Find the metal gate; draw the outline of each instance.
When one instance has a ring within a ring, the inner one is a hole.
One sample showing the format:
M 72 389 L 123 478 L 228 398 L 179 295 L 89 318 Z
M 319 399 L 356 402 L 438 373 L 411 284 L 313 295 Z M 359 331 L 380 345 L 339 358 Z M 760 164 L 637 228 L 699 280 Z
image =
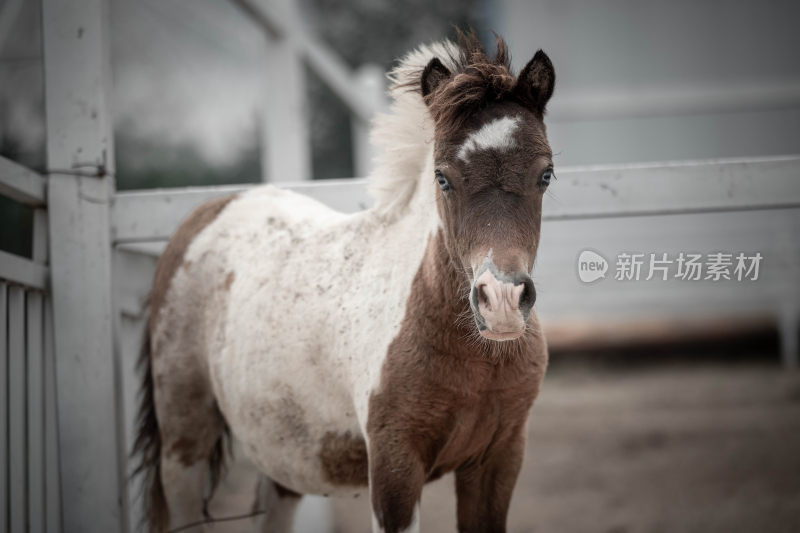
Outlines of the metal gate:
M 29 170 L 5 159 L 0 159 L 0 194 L 21 204 L 34 208 L 33 257 L 28 259 L 0 251 L 0 529 L 12 531 L 61 531 L 57 424 L 56 411 L 52 308 L 48 292 L 49 270 L 47 264 L 47 220 L 44 178 Z

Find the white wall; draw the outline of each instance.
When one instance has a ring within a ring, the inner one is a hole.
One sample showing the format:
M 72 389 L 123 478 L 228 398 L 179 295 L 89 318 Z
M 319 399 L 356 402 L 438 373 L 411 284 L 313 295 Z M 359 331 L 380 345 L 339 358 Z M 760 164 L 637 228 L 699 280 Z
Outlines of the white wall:
M 508 39 L 517 69 L 522 67 L 538 48 L 543 48 L 555 63 L 557 83 L 547 122 L 557 165 L 574 165 L 788 154 L 800 152 L 800 33 L 795 25 L 800 18 L 800 6 L 797 2 L 713 1 L 534 0 L 498 0 L 494 17 L 497 31 Z

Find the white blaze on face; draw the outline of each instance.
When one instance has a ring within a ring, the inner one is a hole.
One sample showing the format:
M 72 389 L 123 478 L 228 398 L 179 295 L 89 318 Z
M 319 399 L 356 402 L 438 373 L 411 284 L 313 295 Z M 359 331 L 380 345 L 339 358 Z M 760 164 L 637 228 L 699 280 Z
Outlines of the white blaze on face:
M 460 148 L 457 155 L 463 162 L 468 163 L 470 154 L 478 150 L 491 148 L 501 150 L 508 150 L 516 145 L 513 135 L 517 128 L 520 120 L 520 116 L 505 116 L 491 121 L 482 126 L 479 130 L 470 134 Z

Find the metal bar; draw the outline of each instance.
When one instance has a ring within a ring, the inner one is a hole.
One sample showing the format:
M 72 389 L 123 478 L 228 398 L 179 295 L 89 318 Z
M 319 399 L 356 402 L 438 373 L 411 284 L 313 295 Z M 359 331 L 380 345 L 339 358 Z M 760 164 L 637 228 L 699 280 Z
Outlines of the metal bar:
M 117 244 L 122 243 L 161 240 L 168 239 L 177 228 L 181 221 L 195 208 L 206 201 L 217 197 L 239 193 L 251 189 L 252 185 L 207 187 L 121 193 L 115 194 L 111 212 L 113 241 Z M 292 190 L 312 197 L 335 209 L 345 212 L 354 212 L 368 208 L 371 203 L 367 190 L 365 179 L 345 179 L 343 180 L 327 180 L 315 182 L 279 183 L 275 185 L 281 188 Z
M 0 282 L 0 529 L 7 530 L 8 524 L 8 507 L 9 495 L 8 472 L 8 420 L 7 416 L 8 410 L 8 341 L 7 329 L 8 301 L 8 284 Z
M 272 17 L 268 16 L 264 10 L 257 7 L 251 1 L 245 0 L 231 0 L 231 3 L 237 6 L 249 17 L 262 27 L 268 37 L 274 40 L 284 38 L 284 32 L 280 25 L 275 22 Z
M 263 28 L 268 38 L 275 40 L 284 39 L 305 59 L 313 70 L 361 121 L 368 122 L 376 110 L 371 108 L 368 101 L 355 87 L 353 74 L 346 64 L 326 46 L 314 38 L 297 17 L 291 20 L 277 12 L 273 3 L 260 0 L 230 0 Z
M 658 164 L 568 168 L 556 169 L 557 178 L 544 198 L 543 219 L 557 220 L 628 216 L 638 216 L 795 207 L 800 205 L 800 189 L 797 185 L 797 178 L 800 173 L 800 156 L 662 163 Z
M 26 346 L 27 358 L 27 383 L 28 485 L 28 522 L 29 532 L 45 531 L 45 486 L 44 467 L 45 463 L 44 446 L 44 436 L 43 333 L 43 324 L 42 293 L 27 291 L 27 326 L 26 330 L 27 340 Z
M 305 71 L 300 56 L 295 48 L 286 40 L 278 40 L 268 44 L 264 51 L 264 88 L 262 96 L 263 118 L 262 122 L 261 149 L 262 181 L 276 181 L 281 178 L 293 181 L 302 181 L 311 179 L 311 143 L 305 113 L 307 107 Z M 292 9 L 292 0 L 281 0 L 286 6 L 287 11 Z
M 34 207 L 44 206 L 46 203 L 46 179 L 37 173 L 4 157 L 0 156 L 0 195 L 8 197 L 22 204 Z
M 196 206 L 214 198 L 236 194 L 251 189 L 252 185 L 240 186 L 196 187 L 168 190 L 142 191 L 115 194 L 111 205 L 111 234 L 114 242 L 157 240 L 167 238 L 172 234 L 179 224 Z M 151 216 L 145 216 L 141 209 L 147 209 Z
M 72 169 L 76 163 L 104 168 L 104 175 L 51 171 L 48 178 L 48 212 L 50 239 L 50 270 L 56 352 L 55 356 L 58 403 L 63 530 L 89 532 L 127 531 L 127 503 L 124 468 L 126 454 L 116 429 L 118 419 L 114 364 L 111 293 L 111 245 L 109 237 L 109 203 L 114 187 L 114 162 L 113 139 L 108 101 L 111 84 L 109 53 L 108 0 L 42 0 L 48 168 L 53 169 Z
M 58 445 L 59 441 L 55 365 L 54 356 L 55 356 L 53 327 L 52 302 L 47 295 L 44 302 L 44 338 L 45 358 L 44 362 L 45 382 L 45 467 L 46 509 L 46 532 L 51 533 L 59 533 L 62 528 L 59 453 Z
M 782 208 L 800 206 L 800 189 L 797 185 L 797 177 L 800 173 L 800 156 L 663 163 L 662 164 L 564 168 L 556 170 L 558 178 L 545 195 L 543 214 L 544 220 L 572 220 L 592 218 Z M 246 190 L 253 186 L 226 186 L 120 193 L 115 196 L 111 212 L 113 241 L 117 244 L 168 239 L 182 220 L 198 205 L 209 199 Z M 275 185 L 308 195 L 339 211 L 350 212 L 368 208 L 371 204 L 367 179 L 349 179 Z
M 0 280 L 4 280 L 40 290 L 46 290 L 48 279 L 48 268 L 33 261 L 0 250 Z
M 27 529 L 27 478 L 26 474 L 27 452 L 27 440 L 25 420 L 26 413 L 25 329 L 25 295 L 24 288 L 13 286 L 8 289 L 8 339 L 9 353 L 8 384 L 9 402 L 8 406 L 9 418 L 9 487 L 14 489 L 10 491 L 9 508 L 9 524 L 11 533 L 24 533 Z
M 800 81 L 711 85 L 704 87 L 654 87 L 646 89 L 638 88 L 627 91 L 621 88 L 606 92 L 559 94 L 548 107 L 548 122 L 560 122 L 641 117 L 648 117 L 737 112 L 765 111 L 800 107 Z
M 298 47 L 310 66 L 361 122 L 369 123 L 377 110 L 371 107 L 369 98 L 365 98 L 361 91 L 355 90 L 354 75 L 339 57 L 328 48 L 315 40 L 306 31 L 299 34 Z

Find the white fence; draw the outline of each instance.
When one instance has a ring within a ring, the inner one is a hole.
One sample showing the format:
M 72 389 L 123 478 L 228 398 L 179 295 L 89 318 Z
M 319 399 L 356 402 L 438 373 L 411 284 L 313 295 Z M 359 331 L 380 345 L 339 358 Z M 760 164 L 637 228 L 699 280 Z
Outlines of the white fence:
M 58 434 L 57 430 L 53 338 L 53 324 L 49 293 L 48 244 L 45 179 L 34 172 L 0 157 L 0 194 L 34 209 L 32 260 L 0 251 L 0 528 L 12 531 L 60 531 L 60 512 Z
M 0 158 L 0 194 L 35 209 L 32 260 L 0 252 L 0 526 L 13 531 L 128 531 L 137 515 L 127 480 L 133 411 L 138 384 L 133 368 L 155 259 L 182 218 L 202 201 L 243 187 L 230 187 L 115 193 L 114 156 L 107 97 L 109 67 L 105 0 L 43 0 L 48 173 L 45 177 Z M 669 320 L 766 315 L 781 327 L 786 365 L 796 366 L 800 267 L 800 156 L 754 160 L 698 162 L 601 168 L 562 169 L 546 201 L 540 258 L 535 272 L 540 308 L 548 327 L 576 318 L 585 323 L 622 324 L 646 315 Z M 761 280 L 748 285 L 666 282 L 580 284 L 575 274 L 575 258 L 584 247 L 598 250 L 610 258 L 620 251 L 662 252 L 714 250 L 759 251 L 765 256 Z M 363 179 L 332 182 L 291 184 L 293 188 L 349 213 L 369 206 Z M 329 64 L 314 41 L 296 32 L 287 44 L 321 65 Z M 258 14 L 266 2 L 237 2 Z M 331 83 L 342 83 L 335 68 L 329 75 Z
M 795 237 L 800 224 L 800 156 L 739 160 L 700 161 L 612 167 L 562 168 L 544 203 L 542 238 L 535 274 L 539 297 L 537 304 L 546 323 L 596 324 L 613 327 L 641 319 L 669 321 L 687 328 L 690 321 L 769 317 L 780 328 L 784 362 L 789 366 L 797 366 L 796 327 L 800 293 L 800 241 Z M 577 279 L 576 258 L 585 248 L 605 253 L 609 261 L 620 252 L 664 253 L 695 252 L 761 253 L 764 258 L 757 281 L 682 281 L 675 278 L 625 283 L 608 280 L 586 285 Z M 163 191 L 146 191 L 117 194 L 111 210 L 112 238 L 117 250 L 158 256 L 168 237 L 192 208 L 208 199 L 246 188 L 230 186 Z M 320 183 L 283 184 L 345 212 L 353 212 L 370 206 L 365 180 L 340 180 Z M 141 290 L 122 293 L 118 300 L 124 312 L 137 316 L 146 295 Z
M 662 320 L 713 317 L 754 317 L 766 314 L 781 328 L 786 365 L 796 365 L 797 311 L 800 300 L 800 243 L 795 235 L 800 226 L 800 156 L 751 160 L 700 162 L 598 168 L 562 169 L 545 202 L 541 249 L 535 275 L 540 296 L 537 305 L 550 327 L 564 321 L 618 324 L 646 316 Z M 0 322 L 0 347 L 3 351 L 7 405 L 3 428 L 8 441 L 9 470 L 2 473 L 5 487 L 26 487 L 26 491 L 5 492 L 6 511 L 14 530 L 24 530 L 25 517 L 47 520 L 48 530 L 57 530 L 60 524 L 57 460 L 77 461 L 85 449 L 56 436 L 53 351 L 48 299 L 47 229 L 44 191 L 45 178 L 2 160 L 2 194 L 37 207 L 33 261 L 0 253 L 0 313 L 8 313 Z M 115 302 L 110 319 L 114 326 L 117 359 L 105 354 L 114 368 L 109 402 L 122 444 L 110 463 L 94 462 L 92 469 L 128 472 L 126 452 L 131 442 L 138 378 L 133 370 L 146 312 L 145 304 L 157 256 L 180 221 L 202 201 L 249 187 L 230 186 L 117 193 L 106 207 L 109 261 L 113 259 L 108 300 Z M 748 285 L 660 283 L 583 285 L 575 275 L 575 258 L 586 247 L 613 255 L 618 250 L 662 251 L 719 249 L 761 251 L 764 263 L 759 281 Z M 364 179 L 287 185 L 342 211 L 353 212 L 370 206 Z M 59 412 L 71 407 L 62 399 L 83 393 L 86 379 L 60 376 L 59 387 L 72 386 L 72 391 L 59 391 Z M 91 504 L 102 486 L 83 484 L 80 494 L 63 493 L 68 505 Z M 126 510 L 117 516 L 127 525 L 137 504 L 128 502 L 127 490 L 118 489 Z M 82 337 L 90 336 L 99 326 L 87 321 L 86 329 L 71 332 Z M 61 413 L 62 424 L 81 413 Z M 73 524 L 86 526 L 86 516 L 75 516 Z M 55 352 L 60 359 L 66 352 L 57 343 Z
M 652 324 L 673 329 L 676 337 L 720 323 L 740 324 L 767 319 L 780 329 L 783 360 L 787 367 L 797 367 L 797 331 L 800 302 L 800 241 L 796 237 L 800 224 L 800 156 L 741 160 L 669 163 L 654 165 L 561 169 L 544 204 L 542 240 L 534 276 L 538 294 L 537 305 L 547 332 L 598 337 L 633 325 L 652 332 Z M 111 207 L 112 238 L 115 249 L 114 289 L 120 320 L 120 339 L 126 425 L 132 429 L 134 390 L 138 383 L 132 369 L 146 318 L 145 306 L 156 259 L 181 220 L 196 206 L 209 199 L 243 190 L 250 185 L 118 193 Z M 601 281 L 594 284 L 580 283 L 576 271 L 576 259 L 584 248 L 604 252 L 609 259 L 620 251 L 664 252 L 697 251 L 760 252 L 764 257 L 758 281 L 683 282 L 677 279 L 634 282 Z M 354 212 L 370 206 L 364 179 L 356 179 L 284 185 L 342 211 Z

